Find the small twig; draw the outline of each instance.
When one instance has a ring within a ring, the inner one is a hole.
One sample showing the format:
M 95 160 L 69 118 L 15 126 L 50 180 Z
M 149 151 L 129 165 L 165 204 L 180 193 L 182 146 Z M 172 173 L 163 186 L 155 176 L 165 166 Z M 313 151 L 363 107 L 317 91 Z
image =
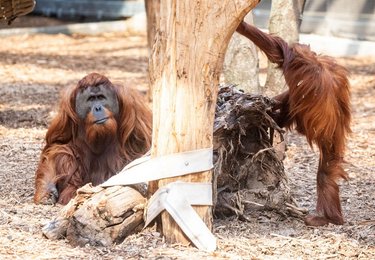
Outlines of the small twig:
M 286 236 L 281 235 L 274 233 L 269 234 L 274 237 L 277 237 L 283 239 L 298 241 L 309 243 L 312 241 L 305 239 L 297 238 Z
M 256 153 L 253 155 L 252 159 L 253 163 L 257 157 L 261 154 L 265 152 L 269 151 L 273 149 L 273 147 L 269 147 L 267 148 L 261 149 Z
M 371 224 L 369 225 L 375 224 L 375 220 L 364 220 L 366 221 L 362 221 L 357 224 L 360 225 L 366 225 Z
M 328 255 L 321 257 L 324 259 L 337 258 L 338 256 L 338 254 L 330 254 L 332 255 Z
M 265 207 L 265 205 L 251 201 L 246 200 L 242 200 L 243 203 L 250 204 L 262 207 Z
M 304 214 L 307 214 L 308 213 L 308 209 L 299 207 L 296 206 L 286 202 L 285 205 L 289 208 L 294 211 L 300 212 Z

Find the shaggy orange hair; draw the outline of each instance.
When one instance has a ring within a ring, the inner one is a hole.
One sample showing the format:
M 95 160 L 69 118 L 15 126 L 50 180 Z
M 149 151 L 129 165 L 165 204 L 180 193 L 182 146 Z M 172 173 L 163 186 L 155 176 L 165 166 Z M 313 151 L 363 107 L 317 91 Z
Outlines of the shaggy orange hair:
M 279 103 L 275 109 L 279 111 L 275 116 L 275 120 L 280 126 L 289 128 L 294 127 L 297 131 L 305 136 L 310 145 L 316 144 L 320 152 L 320 160 L 317 175 L 317 210 L 320 215 L 316 216 L 310 215 L 305 218 L 306 225 L 320 226 L 329 223 L 344 224 L 339 195 L 339 188 L 336 182 L 339 178 L 348 179 L 347 174 L 342 167 L 343 158 L 348 135 L 351 131 L 350 126 L 351 119 L 348 71 L 331 57 L 317 54 L 310 50 L 309 46 L 297 43 L 290 46 L 280 37 L 270 35 L 242 21 L 236 31 L 253 41 L 266 55 L 270 61 L 277 64 L 283 72 L 289 90 L 275 97 Z
M 60 204 L 65 204 L 74 196 L 77 189 L 85 184 L 90 182 L 97 186 L 115 174 L 131 161 L 141 156 L 151 148 L 151 135 L 152 115 L 144 100 L 136 90 L 111 83 L 108 78 L 97 73 L 91 73 L 78 82 L 76 86 L 67 89 L 62 96 L 58 114 L 53 120 L 46 134 L 46 144 L 42 152 L 38 168 L 36 172 L 34 203 L 43 203 L 53 196 Z M 77 93 L 85 89 L 97 86 L 103 86 L 116 94 L 119 110 L 118 115 L 114 115 L 107 107 L 106 112 L 109 119 L 105 124 L 99 125 L 87 123 L 92 115 L 88 114 L 85 120 L 80 119 L 75 110 Z M 92 142 L 98 142 L 102 152 L 93 151 L 90 149 Z

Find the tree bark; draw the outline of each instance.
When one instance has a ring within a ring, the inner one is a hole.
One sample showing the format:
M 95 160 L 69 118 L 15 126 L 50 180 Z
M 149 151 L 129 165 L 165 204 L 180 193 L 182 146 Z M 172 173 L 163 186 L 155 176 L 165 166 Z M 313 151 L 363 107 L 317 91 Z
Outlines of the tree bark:
M 145 7 L 147 19 L 147 40 L 148 46 L 149 56 L 151 55 L 156 33 L 156 28 L 158 28 L 157 24 L 159 20 L 160 16 L 160 0 L 145 0 Z M 149 82 L 148 99 L 150 101 L 152 101 L 152 90 L 151 85 Z
M 299 41 L 299 32 L 301 8 L 305 5 L 299 0 L 273 0 L 272 3 L 270 16 L 269 23 L 269 32 L 272 34 L 277 35 L 284 39 L 289 44 L 294 43 Z M 276 67 L 278 66 L 268 61 L 268 66 L 267 77 L 265 85 L 265 94 L 269 96 L 274 96 L 284 91 L 288 88 L 285 82 L 284 77 L 281 70 Z
M 258 94 L 262 93 L 262 89 L 260 87 L 259 79 L 258 75 L 259 71 L 259 66 L 258 51 L 255 45 L 250 41 L 246 38 L 237 33 L 234 33 L 231 39 L 226 53 L 223 72 L 224 76 L 224 82 L 228 84 L 236 84 L 243 90 L 247 93 Z M 244 19 L 247 23 L 253 24 L 253 16 L 251 11 Z
M 306 0 L 298 0 L 298 7 L 297 5 L 299 15 L 298 18 L 297 22 L 298 24 L 298 30 L 300 30 L 302 22 L 302 16 L 305 8 Z
M 148 46 L 150 54 L 151 54 L 152 47 L 153 45 L 156 32 L 155 31 L 157 27 L 156 25 L 158 21 L 159 16 L 160 4 L 160 0 L 145 0 L 145 5 L 147 20 L 147 38 Z
M 152 157 L 204 148 L 211 147 L 213 138 L 213 125 L 219 79 L 227 46 L 232 35 L 241 20 L 258 2 L 257 0 L 248 1 L 244 0 L 231 1 L 227 0 L 186 1 L 170 0 L 160 2 L 160 21 L 157 25 L 155 39 L 149 66 L 150 80 L 153 91 L 153 141 L 151 153 Z M 163 212 L 159 228 L 168 242 L 189 243 L 180 229 L 168 214 Z M 176 178 L 165 179 L 149 183 L 149 194 L 154 193 L 156 189 L 176 180 L 191 182 L 212 182 L 212 170 Z M 212 210 L 210 206 L 193 207 L 210 229 L 212 226 Z
M 67 205 L 63 207 L 58 216 L 52 221 L 42 228 L 43 234 L 48 238 L 52 239 L 67 238 L 70 244 L 77 246 L 84 246 L 87 244 L 105 246 L 110 246 L 114 243 L 119 244 L 129 235 L 141 230 L 144 224 L 143 217 L 143 210 L 146 200 L 144 196 L 145 190 L 140 184 L 132 187 L 128 186 L 116 186 L 104 188 L 98 186 L 93 188 L 91 184 L 87 184 L 77 191 L 77 196 L 70 201 Z

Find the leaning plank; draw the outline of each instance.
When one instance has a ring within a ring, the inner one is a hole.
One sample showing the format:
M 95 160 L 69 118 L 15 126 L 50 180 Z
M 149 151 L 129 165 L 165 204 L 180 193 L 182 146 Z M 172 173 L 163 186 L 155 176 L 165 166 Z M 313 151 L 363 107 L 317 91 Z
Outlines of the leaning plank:
M 143 226 L 143 210 L 146 199 L 140 192 L 133 187 L 116 186 L 107 188 L 93 187 L 89 184 L 78 190 L 76 197 L 62 209 L 57 217 L 43 228 L 43 233 L 47 238 L 56 239 L 66 237 L 73 246 L 79 245 L 82 246 L 88 244 L 106 246 L 116 243 L 120 243 L 129 235 L 140 230 Z

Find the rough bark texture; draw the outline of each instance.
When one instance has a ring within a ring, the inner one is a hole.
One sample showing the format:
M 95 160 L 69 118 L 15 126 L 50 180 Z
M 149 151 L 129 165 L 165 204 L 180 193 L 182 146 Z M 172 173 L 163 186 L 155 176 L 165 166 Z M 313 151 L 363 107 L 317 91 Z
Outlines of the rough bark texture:
M 263 91 L 260 87 L 258 75 L 259 70 L 259 66 L 258 51 L 255 45 L 250 41 L 244 37 L 237 33 L 234 33 L 230 41 L 225 57 L 223 72 L 224 78 L 225 83 L 237 84 L 247 93 L 259 94 Z M 244 19 L 247 23 L 253 24 L 253 16 L 251 11 Z
M 214 139 L 216 160 L 215 167 L 215 182 L 214 187 L 219 187 L 214 193 L 214 198 L 217 198 L 215 212 L 219 216 L 235 214 L 242 218 L 246 219 L 245 211 L 251 208 L 271 209 L 283 214 L 290 213 L 297 215 L 303 214 L 300 210 L 296 210 L 296 206 L 290 193 L 287 176 L 284 171 L 282 160 L 277 154 L 272 145 L 274 133 L 278 132 L 281 137 L 283 132 L 277 125 L 270 115 L 275 101 L 263 96 L 246 94 L 231 86 L 223 86 L 219 92 L 214 129 Z
M 151 55 L 153 46 L 154 44 L 156 32 L 156 28 L 158 28 L 157 24 L 160 17 L 160 0 L 145 0 L 145 5 L 147 20 L 147 41 L 148 45 L 149 55 Z M 152 96 L 153 90 L 152 92 L 151 84 L 149 84 L 148 97 L 149 100 L 152 101 Z
M 151 54 L 151 52 L 154 42 L 156 31 L 155 31 L 157 27 L 156 25 L 160 16 L 159 17 L 160 4 L 160 0 L 145 0 L 145 5 L 147 20 L 147 41 L 149 50 Z
M 160 2 L 160 18 L 157 24 L 155 41 L 150 62 L 150 80 L 153 91 L 153 141 L 151 153 L 153 157 L 179 152 L 211 147 L 213 138 L 212 133 L 217 93 L 217 87 L 227 46 L 232 35 L 241 20 L 255 5 L 258 1 L 237 0 L 233 1 L 226 0 L 222 1 L 211 0 L 201 1 L 183 1 L 172 0 Z M 159 227 L 168 242 L 189 243 L 179 228 L 167 213 L 163 213 Z M 191 182 L 212 182 L 212 171 L 199 173 L 150 183 L 149 192 L 154 193 L 156 189 L 176 180 Z M 194 207 L 209 228 L 212 226 L 212 211 L 210 206 Z
M 299 18 L 301 13 L 300 0 L 273 0 L 272 3 L 269 22 L 269 33 L 277 35 L 284 39 L 289 44 L 299 41 L 299 26 L 300 22 Z M 268 66 L 267 77 L 265 85 L 265 94 L 269 96 L 274 96 L 281 93 L 287 89 L 283 74 L 277 67 L 278 66 L 273 63 L 268 62 Z
M 130 187 L 116 186 L 107 188 L 93 187 L 88 184 L 78 190 L 77 196 L 68 203 L 61 211 L 57 217 L 43 228 L 43 234 L 50 239 L 58 239 L 65 236 L 72 245 L 84 246 L 85 244 L 104 246 L 109 246 L 115 243 L 120 243 L 129 235 L 140 230 L 144 226 L 143 215 L 143 209 L 146 202 L 145 196 L 146 194 L 146 189 L 138 184 L 137 189 Z

